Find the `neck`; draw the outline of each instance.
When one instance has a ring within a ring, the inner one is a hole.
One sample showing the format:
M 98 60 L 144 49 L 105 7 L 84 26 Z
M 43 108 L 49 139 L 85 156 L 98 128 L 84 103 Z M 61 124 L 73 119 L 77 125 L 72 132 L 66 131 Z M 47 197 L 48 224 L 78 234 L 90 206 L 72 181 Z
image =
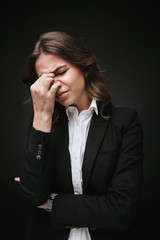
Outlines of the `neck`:
M 74 105 L 78 110 L 79 113 L 84 110 L 87 110 L 88 109 L 90 105 L 92 100 L 88 95 L 88 94 L 84 96 L 83 97 L 83 102 L 82 100 L 77 103 L 78 104 L 74 104 Z

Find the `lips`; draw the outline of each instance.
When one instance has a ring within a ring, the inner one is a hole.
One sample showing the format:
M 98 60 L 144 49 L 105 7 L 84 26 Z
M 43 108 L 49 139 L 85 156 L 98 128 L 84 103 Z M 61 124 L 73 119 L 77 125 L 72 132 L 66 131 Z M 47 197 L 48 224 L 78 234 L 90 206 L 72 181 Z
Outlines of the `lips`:
M 61 92 L 57 92 L 56 96 L 57 94 L 57 97 L 59 97 L 68 92 L 69 91 L 59 91 Z

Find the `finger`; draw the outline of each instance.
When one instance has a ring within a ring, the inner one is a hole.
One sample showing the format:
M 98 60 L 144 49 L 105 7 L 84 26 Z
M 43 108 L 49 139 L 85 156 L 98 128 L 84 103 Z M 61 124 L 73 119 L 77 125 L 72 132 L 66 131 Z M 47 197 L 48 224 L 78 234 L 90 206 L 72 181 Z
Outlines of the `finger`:
M 53 73 L 45 73 L 47 74 L 43 74 L 40 78 L 40 79 L 53 78 L 55 77 L 55 74 Z
M 14 179 L 15 181 L 20 183 L 20 177 L 15 177 Z
M 54 92 L 54 95 L 57 91 L 58 87 L 59 87 L 57 83 L 55 83 L 51 86 L 50 91 L 52 95 Z
M 52 87 L 51 92 L 56 94 L 56 93 L 58 89 L 61 85 L 61 82 L 57 81 L 50 87 Z
M 51 77 L 47 77 L 43 80 L 46 81 L 51 81 L 55 78 Z M 54 79 L 54 81 L 55 81 L 55 80 Z
M 48 93 L 50 97 L 55 99 L 57 90 L 58 90 L 58 84 L 57 83 L 53 83 L 55 84 L 51 85 L 50 90 L 49 89 Z
M 45 73 L 47 74 L 42 74 L 44 75 L 54 77 L 56 75 L 53 73 Z
M 58 86 L 59 88 L 61 86 L 61 82 L 60 81 L 56 81 L 56 83 Z
M 39 76 L 39 80 L 41 78 L 54 77 L 55 77 L 55 74 L 53 73 L 47 73 L 43 74 L 40 78 Z
M 46 83 L 46 80 L 51 81 L 52 81 L 55 76 L 55 74 L 51 73 L 46 73 L 48 74 L 44 74 L 37 79 L 34 83 L 33 85 L 36 87 L 39 87 L 37 86 L 42 85 Z
M 39 83 L 38 81 L 38 86 L 36 86 L 44 89 L 44 91 L 48 91 L 49 90 L 51 85 L 55 82 L 53 74 L 52 75 L 50 74 L 46 74 L 41 77 Z
M 37 82 L 33 85 L 31 86 L 30 91 L 31 89 L 31 93 L 34 97 L 35 94 L 41 96 L 45 96 L 49 90 L 51 86 L 54 82 L 54 79 L 52 78 L 49 78 L 45 79 L 41 79 L 37 80 Z

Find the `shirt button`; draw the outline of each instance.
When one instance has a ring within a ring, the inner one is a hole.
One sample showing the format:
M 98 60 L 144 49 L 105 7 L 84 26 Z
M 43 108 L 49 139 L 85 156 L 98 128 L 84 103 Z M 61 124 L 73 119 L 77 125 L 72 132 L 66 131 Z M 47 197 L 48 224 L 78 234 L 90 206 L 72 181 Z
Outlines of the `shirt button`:
M 42 147 L 42 144 L 39 144 L 38 146 L 38 150 L 39 148 L 41 151 Z

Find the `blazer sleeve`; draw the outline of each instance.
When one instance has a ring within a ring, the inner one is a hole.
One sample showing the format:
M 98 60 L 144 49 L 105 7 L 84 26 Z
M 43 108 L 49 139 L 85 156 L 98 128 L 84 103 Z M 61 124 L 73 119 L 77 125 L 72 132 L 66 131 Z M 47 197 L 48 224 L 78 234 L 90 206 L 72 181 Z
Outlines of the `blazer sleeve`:
M 42 205 L 48 199 L 51 192 L 52 175 L 51 171 L 52 167 L 54 151 L 54 144 L 52 144 L 54 140 L 54 130 L 50 133 L 46 133 L 41 131 L 39 131 L 32 127 L 33 116 L 32 116 L 29 124 L 27 142 L 24 157 L 24 161 L 23 166 L 21 171 L 20 182 L 21 189 L 23 190 L 25 196 L 36 206 Z
M 142 128 L 136 111 L 131 109 L 125 115 L 125 120 L 121 128 L 122 140 L 119 154 L 115 171 L 111 179 L 110 185 L 106 194 L 104 195 L 92 195 L 94 196 L 84 195 L 64 194 L 56 196 L 53 202 L 51 217 L 54 228 L 58 229 L 72 227 L 84 227 L 117 230 L 125 230 L 131 227 L 135 219 L 137 206 L 140 199 L 142 188 L 142 179 L 143 157 L 143 137 Z

